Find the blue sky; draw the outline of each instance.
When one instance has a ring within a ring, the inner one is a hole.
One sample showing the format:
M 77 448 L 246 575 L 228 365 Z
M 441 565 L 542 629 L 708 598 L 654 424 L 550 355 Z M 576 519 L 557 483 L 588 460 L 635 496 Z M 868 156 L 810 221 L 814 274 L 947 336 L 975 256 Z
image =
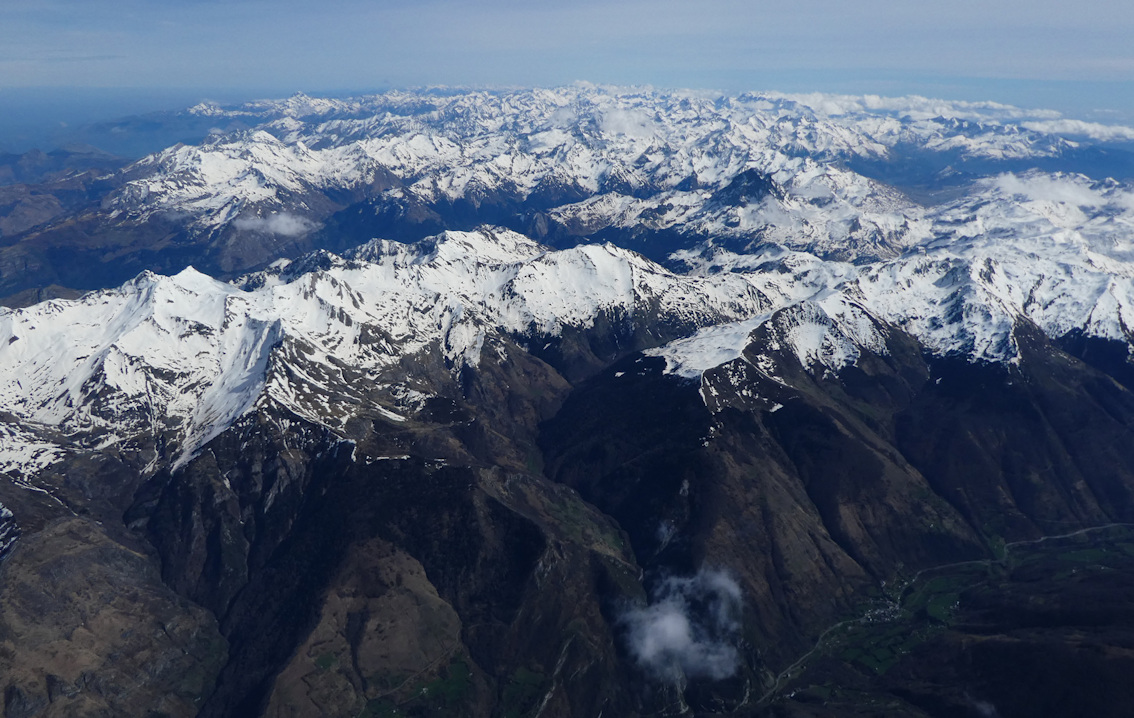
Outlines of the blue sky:
M 799 0 L 795 1 L 731 0 L 484 0 L 475 3 L 452 0 L 272 0 L 4 0 L 0 5 L 0 112 L 35 94 L 26 88 L 78 88 L 75 97 L 96 97 L 102 90 L 140 89 L 129 96 L 144 104 L 149 90 L 157 105 L 180 104 L 183 98 L 254 96 L 373 90 L 394 86 L 449 85 L 506 86 L 555 85 L 576 81 L 717 89 L 727 91 L 766 90 L 928 95 L 957 99 L 987 99 L 1058 110 L 1087 119 L 1130 121 L 1134 113 L 1134 4 L 1126 0 L 951 0 L 947 2 L 884 0 Z

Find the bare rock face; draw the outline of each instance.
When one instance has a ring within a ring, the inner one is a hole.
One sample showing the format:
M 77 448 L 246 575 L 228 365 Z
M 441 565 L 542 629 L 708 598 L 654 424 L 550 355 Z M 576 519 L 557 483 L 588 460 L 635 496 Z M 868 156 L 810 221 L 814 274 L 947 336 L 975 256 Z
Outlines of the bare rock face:
M 152 558 L 112 541 L 93 520 L 77 518 L 58 519 L 37 532 L 23 535 L 0 573 L 0 652 L 5 716 L 138 715 L 140 706 L 172 716 L 195 716 L 226 658 L 227 647 L 211 614 L 169 590 L 161 581 Z
M 280 716 L 360 714 L 369 705 L 393 705 L 417 698 L 414 689 L 439 678 L 442 671 L 451 671 L 455 691 L 471 691 L 473 678 L 461 637 L 461 620 L 452 607 L 440 597 L 418 561 L 379 539 L 356 546 L 325 596 L 318 623 L 275 679 L 265 715 Z M 485 691 L 481 676 L 479 690 Z
M 351 421 L 349 441 L 279 408 L 265 405 L 210 442 L 206 451 L 177 471 L 159 473 L 139 489 L 125 519 L 158 549 L 166 582 L 215 614 L 232 650 L 200 715 L 380 715 L 391 710 L 468 716 L 531 710 L 542 704 L 549 715 L 632 711 L 645 699 L 620 688 L 634 673 L 620 658 L 616 606 L 640 594 L 639 570 L 621 529 L 567 488 L 548 482 L 529 469 L 539 418 L 553 411 L 567 383 L 548 365 L 518 353 L 462 375 L 462 388 L 440 384 L 437 390 L 453 398 L 433 397 L 408 421 L 394 422 L 377 412 L 369 421 Z
M 13 513 L 0 503 L 0 563 L 4 560 L 13 549 L 20 534 L 20 529 L 14 518 Z

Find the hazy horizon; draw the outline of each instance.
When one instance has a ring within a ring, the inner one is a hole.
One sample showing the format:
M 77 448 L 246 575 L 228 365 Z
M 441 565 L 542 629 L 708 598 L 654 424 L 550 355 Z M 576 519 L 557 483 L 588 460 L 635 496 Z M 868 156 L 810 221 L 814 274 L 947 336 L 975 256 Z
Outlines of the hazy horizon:
M 988 100 L 1030 108 L 1054 109 L 1069 117 L 1102 122 L 1134 123 L 1134 6 L 1117 0 L 1098 0 L 1072 5 L 1054 0 L 959 0 L 942 6 L 875 0 L 850 5 L 832 0 L 804 0 L 790 5 L 749 0 L 577 0 L 569 2 L 490 0 L 474 5 L 451 0 L 329 0 L 315 5 L 294 0 L 185 0 L 9 0 L 0 7 L 0 143 L 16 144 L 15 131 L 46 136 L 42 123 L 73 123 L 179 107 L 202 98 L 230 100 L 285 96 L 294 93 L 339 94 L 418 86 L 549 87 L 582 80 L 598 84 L 707 89 L 725 92 L 765 91 L 924 96 L 952 100 Z
M 0 116 L 0 152 L 24 152 L 34 148 L 49 151 L 75 141 L 75 131 L 84 126 L 154 113 L 184 109 L 204 100 L 227 105 L 262 99 L 279 99 L 301 92 L 313 96 L 344 97 L 379 93 L 408 87 L 321 88 L 280 86 L 248 89 L 218 88 L 100 88 L 52 87 L 0 88 L 0 106 L 5 110 Z M 1060 106 L 1061 87 L 998 86 L 990 83 L 986 92 L 976 83 L 926 83 L 920 86 L 891 83 L 880 89 L 859 88 L 856 83 L 830 83 L 819 87 L 800 82 L 779 86 L 721 88 L 688 85 L 656 87 L 660 89 L 687 89 L 736 94 L 743 92 L 781 92 L 789 94 L 811 93 L 899 97 L 914 95 L 951 101 L 996 102 L 1028 109 L 1057 111 L 1066 117 L 1105 124 L 1134 125 L 1134 93 L 1116 92 L 1112 97 L 1128 99 L 1125 105 L 1116 102 L 1113 108 Z M 506 90 L 547 85 L 518 86 L 454 85 L 452 89 Z M 1081 92 L 1102 94 L 1106 87 L 1079 88 Z M 1045 98 L 1053 101 L 1027 103 L 1028 97 Z M 888 85 L 893 91 L 883 91 Z

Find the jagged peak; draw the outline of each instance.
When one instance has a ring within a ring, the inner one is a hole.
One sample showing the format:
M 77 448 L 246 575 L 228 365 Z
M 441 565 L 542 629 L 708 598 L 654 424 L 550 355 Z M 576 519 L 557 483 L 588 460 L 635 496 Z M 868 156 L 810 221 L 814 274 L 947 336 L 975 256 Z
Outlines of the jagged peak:
M 389 257 L 404 257 L 408 261 L 423 263 L 437 260 L 486 262 L 493 264 L 507 264 L 525 261 L 548 252 L 548 248 L 515 231 L 500 227 L 485 226 L 472 231 L 459 231 L 449 230 L 411 243 L 382 239 L 374 239 L 348 252 L 347 256 L 353 259 L 377 263 Z

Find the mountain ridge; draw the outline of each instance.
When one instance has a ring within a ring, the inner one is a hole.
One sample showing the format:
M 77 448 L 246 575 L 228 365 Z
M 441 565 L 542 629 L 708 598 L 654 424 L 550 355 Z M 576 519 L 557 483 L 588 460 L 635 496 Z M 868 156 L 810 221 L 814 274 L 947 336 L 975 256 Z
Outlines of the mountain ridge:
M 1075 154 L 1110 145 L 1066 139 L 1013 124 L 1035 118 L 1040 129 L 1060 120 L 1052 113 L 1032 113 L 1005 106 L 885 98 L 792 98 L 772 94 L 731 97 L 645 90 L 623 92 L 579 85 L 551 90 L 433 94 L 402 92 L 349 100 L 258 102 L 237 109 L 193 108 L 188 113 L 242 120 L 242 129 L 214 133 L 198 145 L 180 145 L 148 156 L 105 179 L 93 207 L 25 226 L 0 256 L 0 287 L 6 295 L 52 282 L 82 290 L 118 285 L 144 268 L 172 274 L 190 264 L 226 279 L 320 247 L 339 252 L 378 236 L 413 241 L 446 229 L 471 230 L 482 224 L 502 225 L 562 248 L 593 236 L 608 239 L 659 260 L 712 238 L 739 248 L 778 243 L 842 259 L 890 257 L 925 238 L 924 210 L 887 181 L 922 197 L 926 183 L 963 193 L 974 179 L 1033 168 L 1076 166 Z M 751 195 L 728 185 L 744 173 L 767 190 Z M 63 262 L 66 252 L 89 258 L 87 262 Z M 1132 162 L 1120 179 L 1134 176 Z

